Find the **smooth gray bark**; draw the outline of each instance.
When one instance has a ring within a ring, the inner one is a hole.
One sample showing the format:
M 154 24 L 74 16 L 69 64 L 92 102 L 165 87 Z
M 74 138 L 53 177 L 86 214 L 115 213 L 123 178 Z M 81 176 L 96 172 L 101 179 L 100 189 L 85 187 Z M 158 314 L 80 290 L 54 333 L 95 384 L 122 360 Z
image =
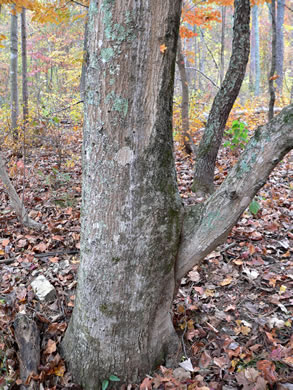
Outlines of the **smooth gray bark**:
M 18 97 L 17 69 L 18 57 L 18 18 L 17 14 L 11 14 L 10 38 L 11 42 L 10 51 L 10 74 L 11 96 L 11 128 L 14 139 L 18 137 L 18 133 L 17 129 L 19 112 Z M 13 6 L 12 13 L 14 10 Z
M 269 77 L 269 90 L 270 98 L 269 103 L 268 120 L 272 119 L 274 115 L 274 106 L 276 97 L 275 96 L 274 78 L 276 70 L 276 55 L 277 51 L 276 42 L 276 5 L 275 0 L 272 0 L 270 6 L 269 4 L 269 8 L 271 16 L 272 35 L 271 52 L 271 67 Z
M 276 27 L 276 72 L 279 77 L 276 81 L 277 87 L 280 93 L 282 91 L 284 75 L 283 67 L 284 63 L 284 31 L 283 26 L 284 22 L 285 2 L 285 0 L 277 0 L 277 4 Z
M 132 0 L 127 2 L 99 1 L 93 0 L 90 5 L 88 31 L 88 62 L 86 79 L 83 160 L 83 190 L 81 248 L 81 262 L 79 271 L 76 304 L 63 345 L 67 360 L 75 378 L 87 389 L 97 389 L 102 380 L 114 373 L 124 381 L 136 381 L 177 351 L 180 344 L 172 324 L 171 309 L 175 283 L 174 269 L 179 240 L 181 224 L 180 218 L 182 207 L 177 188 L 173 154 L 172 129 L 172 111 L 173 83 L 181 6 L 181 0 L 154 1 Z M 161 45 L 167 46 L 165 52 L 160 50 Z
M 251 41 L 250 64 L 250 81 L 251 89 L 254 93 L 254 96 L 259 96 L 260 92 L 260 48 L 259 33 L 258 10 L 258 6 L 254 5 L 252 8 L 252 18 Z
M 24 127 L 26 123 L 28 118 L 28 97 L 27 76 L 27 44 L 26 23 L 26 12 L 25 8 L 22 9 L 21 18 L 21 35 L 22 57 L 22 93 L 23 115 L 23 121 Z
M 203 137 L 198 148 L 192 190 L 197 193 L 212 193 L 214 189 L 214 174 L 215 164 L 219 148 L 220 147 L 226 122 L 235 101 L 237 97 L 244 78 L 249 55 L 250 41 L 250 32 L 249 28 L 250 16 L 250 4 L 249 0 L 238 1 L 236 0 L 234 6 L 234 22 L 233 33 L 232 52 L 228 69 L 220 89 L 217 94 L 213 102 Z
M 182 52 L 182 47 L 181 40 L 180 37 L 178 41 L 177 54 L 177 60 L 176 60 L 180 75 L 181 83 L 182 98 L 181 107 L 181 113 L 182 133 L 184 148 L 186 153 L 190 155 L 190 154 L 195 153 L 195 146 L 189 130 L 189 88 L 184 59 Z
M 82 66 L 80 82 L 80 93 L 81 99 L 84 99 L 85 85 L 85 80 L 87 61 L 87 52 L 88 34 L 88 21 L 87 19 L 85 23 L 84 40 L 84 45 L 83 49 L 84 49 Z

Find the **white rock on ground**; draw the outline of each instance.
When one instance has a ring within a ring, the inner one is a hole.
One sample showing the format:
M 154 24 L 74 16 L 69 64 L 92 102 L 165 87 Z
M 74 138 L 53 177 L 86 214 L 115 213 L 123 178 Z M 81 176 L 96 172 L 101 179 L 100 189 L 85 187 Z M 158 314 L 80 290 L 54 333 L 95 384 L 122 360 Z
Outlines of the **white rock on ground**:
M 54 287 L 43 275 L 39 275 L 37 278 L 32 281 L 31 285 L 35 295 L 40 301 L 44 301 L 49 302 L 55 299 L 56 297 L 56 291 Z

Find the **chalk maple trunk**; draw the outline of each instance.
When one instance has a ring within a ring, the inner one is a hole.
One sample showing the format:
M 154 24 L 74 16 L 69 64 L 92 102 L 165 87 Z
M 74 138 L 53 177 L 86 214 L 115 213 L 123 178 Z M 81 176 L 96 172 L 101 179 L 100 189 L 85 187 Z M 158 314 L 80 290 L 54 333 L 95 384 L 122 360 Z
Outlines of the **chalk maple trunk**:
M 173 80 L 181 6 L 181 0 L 158 0 L 102 1 L 93 0 L 89 8 L 87 71 L 85 94 L 85 115 L 83 157 L 83 193 L 81 247 L 81 261 L 78 279 L 79 285 L 74 313 L 64 341 L 64 349 L 72 371 L 86 389 L 96 389 L 100 381 L 115 373 L 123 380 L 136 380 L 162 362 L 168 353 L 175 354 L 179 344 L 172 322 L 171 309 L 175 283 L 174 269 L 181 227 L 180 215 L 182 207 L 177 188 L 173 154 L 172 129 L 172 112 Z
M 268 125 L 258 130 L 238 163 L 218 190 L 203 204 L 187 208 L 183 208 L 177 189 L 172 146 L 172 106 L 173 80 L 181 2 L 177 0 L 131 0 L 127 2 L 107 0 L 101 1 L 93 0 L 90 6 L 87 76 L 85 95 L 85 124 L 84 129 L 81 255 L 76 302 L 72 317 L 63 342 L 64 353 L 74 378 L 86 390 L 99 389 L 102 382 L 114 373 L 125 383 L 137 382 L 159 365 L 180 357 L 180 344 L 172 324 L 171 306 L 177 282 L 196 264 L 225 239 L 229 231 L 278 162 L 293 145 L 293 105 L 287 108 Z

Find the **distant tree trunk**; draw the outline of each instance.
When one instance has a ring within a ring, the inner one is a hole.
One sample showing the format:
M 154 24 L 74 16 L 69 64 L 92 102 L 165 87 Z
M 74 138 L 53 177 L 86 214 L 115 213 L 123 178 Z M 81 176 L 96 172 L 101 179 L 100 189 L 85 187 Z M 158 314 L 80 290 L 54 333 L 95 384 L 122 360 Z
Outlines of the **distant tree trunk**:
M 181 85 L 182 94 L 181 111 L 182 133 L 183 140 L 185 152 L 190 155 L 192 154 L 193 150 L 193 141 L 189 131 L 189 89 L 186 71 L 184 62 L 184 58 L 182 52 L 182 47 L 181 40 L 180 37 L 178 41 L 177 52 L 177 65 L 180 73 Z
M 204 31 L 203 33 L 200 29 L 200 40 L 199 59 L 199 68 L 200 72 L 204 73 L 205 67 L 205 54 L 204 35 Z M 204 87 L 204 83 L 202 78 L 199 74 L 199 88 L 201 93 Z
M 260 49 L 259 34 L 258 11 L 258 6 L 254 5 L 252 8 L 252 20 L 251 41 L 250 64 L 250 90 L 254 92 L 254 96 L 259 96 L 260 92 Z
M 274 78 L 276 70 L 276 50 L 277 52 L 276 43 L 276 13 L 275 0 L 272 0 L 270 5 L 269 6 L 271 16 L 272 34 L 271 55 L 271 67 L 269 77 L 269 87 L 270 99 L 269 103 L 268 120 L 270 120 L 273 118 L 274 114 L 275 95 Z
M 222 84 L 224 76 L 225 66 L 225 37 L 226 17 L 226 6 L 222 6 L 221 9 L 222 18 L 221 29 L 221 44 L 220 63 L 220 84 Z
M 195 24 L 194 29 L 194 33 L 196 34 L 194 37 L 194 67 L 197 68 L 198 68 L 198 38 L 197 31 L 197 27 Z M 198 76 L 196 71 L 194 71 L 194 90 L 196 91 L 199 87 L 197 83 L 199 76 Z
M 249 55 L 250 39 L 250 32 L 249 28 L 250 16 L 250 4 L 249 0 L 239 1 L 235 0 L 232 52 L 228 69 L 220 89 L 215 98 L 210 112 L 204 134 L 199 145 L 196 158 L 194 179 L 192 188 L 194 192 L 201 193 L 212 193 L 214 189 L 214 172 L 217 155 L 221 143 L 226 122 L 241 87 L 244 78 Z
M 276 72 L 278 76 L 279 76 L 277 80 L 276 79 L 277 89 L 282 93 L 284 74 L 283 70 L 284 56 L 284 33 L 283 28 L 284 18 L 285 4 L 285 0 L 277 0 L 277 4 L 276 27 L 276 49 L 277 47 L 276 54 Z
M 11 53 L 10 69 L 11 85 L 11 125 L 12 133 L 15 140 L 18 136 L 18 131 L 17 129 L 19 112 L 18 97 L 17 69 L 18 57 L 18 18 L 17 14 L 11 14 L 11 27 L 10 31 L 11 35 L 11 45 L 10 49 Z M 15 7 L 13 7 L 12 12 L 15 12 Z
M 81 99 L 84 99 L 85 85 L 85 78 L 87 62 L 87 51 L 88 33 L 88 21 L 87 19 L 85 23 L 84 36 L 83 57 L 82 67 L 80 83 L 80 93 Z
M 22 93 L 23 115 L 23 121 L 24 127 L 26 123 L 28 118 L 28 97 L 27 76 L 27 44 L 26 23 L 26 12 L 25 8 L 22 9 L 21 18 L 21 34 L 22 56 Z

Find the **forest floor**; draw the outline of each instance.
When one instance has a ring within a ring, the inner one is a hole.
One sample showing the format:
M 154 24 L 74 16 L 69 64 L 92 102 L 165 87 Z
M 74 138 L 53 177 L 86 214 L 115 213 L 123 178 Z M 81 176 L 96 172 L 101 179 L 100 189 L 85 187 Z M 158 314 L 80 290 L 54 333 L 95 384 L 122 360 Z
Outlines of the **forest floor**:
M 146 377 L 140 385 L 122 385 L 121 389 L 200 389 L 205 390 L 264 389 L 293 390 L 293 345 L 292 326 L 293 291 L 292 220 L 293 201 L 292 192 L 293 163 L 290 154 L 280 163 L 258 195 L 259 210 L 255 215 L 246 210 L 224 244 L 207 256 L 201 266 L 195 268 L 182 280 L 178 295 L 174 302 L 174 323 L 182 343 L 182 358 L 174 370 L 162 367 L 152 376 Z M 57 349 L 65 331 L 74 306 L 76 278 L 79 261 L 81 178 L 80 152 L 81 138 L 79 133 L 67 128 L 54 139 L 44 138 L 38 147 L 30 148 L 24 166 L 23 159 L 11 159 L 6 151 L 10 175 L 32 218 L 46 225 L 46 230 L 41 233 L 22 227 L 9 206 L 8 197 L 0 185 L 0 389 L 18 389 L 20 385 L 19 371 L 13 322 L 18 312 L 26 313 L 36 321 L 41 337 L 41 359 L 38 376 L 33 378 L 40 382 L 40 389 L 80 389 L 73 382 Z M 177 149 L 176 160 L 179 189 L 185 204 L 203 201 L 195 198 L 190 189 L 192 179 L 193 161 Z M 31 282 L 39 275 L 44 275 L 56 290 L 56 298 L 48 303 L 39 302 L 32 291 Z M 216 173 L 216 183 L 221 182 L 236 159 L 235 153 L 226 148 L 220 150 Z

